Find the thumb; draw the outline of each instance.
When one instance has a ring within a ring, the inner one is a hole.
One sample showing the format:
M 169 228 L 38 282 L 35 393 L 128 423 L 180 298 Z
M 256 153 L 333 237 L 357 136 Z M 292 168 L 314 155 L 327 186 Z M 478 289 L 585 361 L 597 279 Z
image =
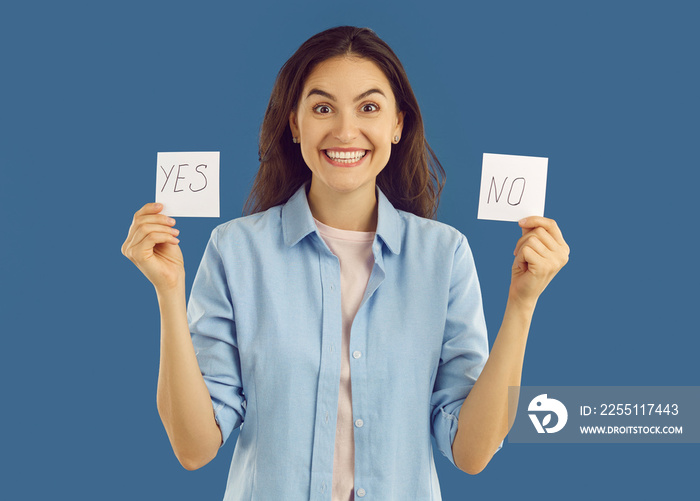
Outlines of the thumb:
M 521 228 L 523 237 L 527 233 L 532 229 L 535 228 L 541 224 L 539 220 L 543 219 L 536 216 L 529 216 L 519 220 L 518 223 Z

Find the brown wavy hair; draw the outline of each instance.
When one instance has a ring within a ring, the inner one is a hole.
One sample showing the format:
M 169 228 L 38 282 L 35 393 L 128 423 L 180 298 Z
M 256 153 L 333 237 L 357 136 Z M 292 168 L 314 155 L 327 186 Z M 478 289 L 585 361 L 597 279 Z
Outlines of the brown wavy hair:
M 244 208 L 245 215 L 260 212 L 286 202 L 302 184 L 311 179 L 311 172 L 304 162 L 299 146 L 293 143 L 289 122 L 290 113 L 296 108 L 307 77 L 319 63 L 338 56 L 351 56 L 371 60 L 381 69 L 389 81 L 396 100 L 397 110 L 405 113 L 401 142 L 393 144 L 389 161 L 377 177 L 377 185 L 396 208 L 427 218 L 435 218 L 446 173 L 425 138 L 423 122 L 419 107 L 402 64 L 391 48 L 370 29 L 347 26 L 341 26 L 324 31 L 305 41 L 282 67 L 277 76 L 261 128 L 259 144 L 260 166 Z

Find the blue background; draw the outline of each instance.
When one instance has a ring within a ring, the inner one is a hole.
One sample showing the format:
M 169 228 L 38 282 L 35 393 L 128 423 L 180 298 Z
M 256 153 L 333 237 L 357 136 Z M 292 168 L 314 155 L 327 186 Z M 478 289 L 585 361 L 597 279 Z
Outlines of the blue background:
M 513 248 L 520 233 L 515 224 L 476 220 L 481 161 L 484 152 L 550 157 L 546 215 L 557 219 L 572 249 L 570 262 L 542 297 L 531 328 L 522 385 L 698 385 L 698 324 L 697 200 L 699 193 L 699 10 L 696 2 L 533 1 L 443 2 L 336 2 L 327 0 L 311 2 L 17 2 L 0 8 L 1 98 L 0 110 L 2 333 L 2 477 L 0 496 L 6 499 L 221 499 L 235 440 L 231 439 L 212 463 L 194 473 L 183 470 L 173 454 L 155 407 L 160 322 L 153 288 L 120 252 L 133 212 L 155 196 L 156 151 L 221 150 L 221 219 L 178 219 L 190 286 L 212 227 L 239 215 L 257 168 L 257 134 L 275 76 L 282 63 L 312 34 L 337 24 L 371 26 L 401 57 L 424 114 L 428 139 L 448 173 L 439 218 L 468 235 L 480 274 L 491 343 L 496 335 L 505 304 Z M 566 499 L 609 499 L 618 494 L 631 499 L 687 498 L 696 486 L 699 445 L 505 445 L 482 474 L 472 477 L 455 469 L 437 452 L 436 461 L 445 500 L 504 499 L 519 495 L 547 499 L 553 492 Z

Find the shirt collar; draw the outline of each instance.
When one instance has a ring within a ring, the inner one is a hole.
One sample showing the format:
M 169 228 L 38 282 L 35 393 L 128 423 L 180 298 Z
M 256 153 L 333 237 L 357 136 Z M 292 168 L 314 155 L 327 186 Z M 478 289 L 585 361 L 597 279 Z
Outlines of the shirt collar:
M 309 208 L 306 193 L 306 184 L 303 184 L 283 206 L 281 215 L 284 241 L 287 246 L 294 246 L 309 234 L 316 231 L 316 226 Z M 376 234 L 394 254 L 399 254 L 401 250 L 401 238 L 403 221 L 398 212 L 377 186 L 378 206 L 378 221 Z

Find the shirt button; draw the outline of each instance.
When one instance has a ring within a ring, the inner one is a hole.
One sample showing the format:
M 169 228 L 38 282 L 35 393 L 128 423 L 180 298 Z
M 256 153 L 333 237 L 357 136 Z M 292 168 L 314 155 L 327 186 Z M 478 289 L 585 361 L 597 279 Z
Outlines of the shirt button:
M 353 358 L 358 359 L 361 357 L 361 352 L 359 351 L 354 351 L 353 354 Z
M 358 419 L 354 421 L 356 422 L 355 423 L 356 427 L 361 428 L 363 425 L 364 424 L 362 419 Z
M 330 286 L 330 290 L 333 291 L 335 290 L 335 287 L 332 283 Z
M 357 496 L 360 497 L 364 497 L 366 493 L 364 489 L 360 488 L 357 491 Z

